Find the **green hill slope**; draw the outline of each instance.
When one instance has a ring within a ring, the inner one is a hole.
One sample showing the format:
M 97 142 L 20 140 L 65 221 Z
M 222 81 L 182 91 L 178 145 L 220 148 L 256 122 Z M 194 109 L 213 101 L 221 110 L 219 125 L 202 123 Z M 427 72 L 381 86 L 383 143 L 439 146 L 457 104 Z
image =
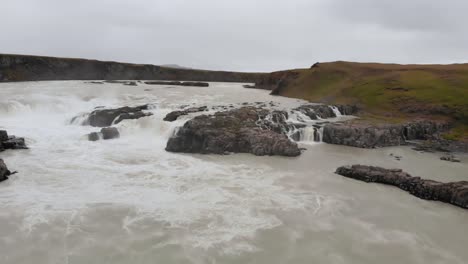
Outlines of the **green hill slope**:
M 369 120 L 381 120 L 395 122 L 416 118 L 445 119 L 454 122 L 454 130 L 447 137 L 457 139 L 467 138 L 468 134 L 468 64 L 438 65 L 408 65 L 365 63 L 337 62 L 315 64 L 311 69 L 294 70 L 274 73 L 269 77 L 275 76 L 277 81 L 283 79 L 280 84 L 273 88 L 273 94 L 304 99 L 317 102 L 340 104 L 357 104 L 364 110 L 363 117 Z

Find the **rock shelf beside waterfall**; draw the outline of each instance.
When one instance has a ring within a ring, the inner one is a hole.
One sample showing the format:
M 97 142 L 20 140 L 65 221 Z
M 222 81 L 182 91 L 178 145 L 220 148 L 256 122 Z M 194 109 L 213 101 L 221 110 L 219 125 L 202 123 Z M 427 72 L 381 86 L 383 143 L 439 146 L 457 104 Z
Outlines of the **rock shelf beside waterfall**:
M 448 129 L 448 125 L 445 123 L 423 120 L 402 124 L 390 124 L 378 125 L 354 122 L 338 123 L 331 123 L 324 126 L 323 135 L 323 142 L 333 144 L 344 145 L 362 148 L 371 148 L 392 146 L 405 145 L 407 140 L 425 140 L 436 134 Z
M 82 121 L 81 125 L 90 125 L 94 127 L 107 127 L 112 125 L 117 124 L 124 120 L 131 119 L 138 119 L 144 117 L 150 116 L 153 114 L 149 112 L 144 112 L 142 111 L 147 110 L 151 107 L 147 104 L 134 107 L 127 106 L 118 108 L 110 109 L 97 109 L 88 114 L 85 115 L 86 118 Z M 71 120 L 71 123 L 75 123 L 80 117 L 76 117 Z
M 224 154 L 232 152 L 237 153 L 251 153 L 258 156 L 271 155 L 277 155 L 294 157 L 300 155 L 301 151 L 296 143 L 291 141 L 282 131 L 285 124 L 286 112 L 276 111 L 271 111 L 266 109 L 251 107 L 242 107 L 242 108 L 226 111 L 218 112 L 213 115 L 200 115 L 186 122 L 167 143 L 166 150 L 172 152 L 200 153 L 205 154 Z
M 414 177 L 399 169 L 386 169 L 378 167 L 359 165 L 354 165 L 352 166 L 347 166 L 339 167 L 336 171 L 337 174 L 350 178 L 366 182 L 373 182 L 396 186 L 397 187 L 408 192 L 413 195 L 422 199 L 439 201 L 452 204 L 463 208 L 468 209 L 468 181 L 453 182 L 445 183 L 439 182 L 432 180 L 421 179 L 420 177 Z

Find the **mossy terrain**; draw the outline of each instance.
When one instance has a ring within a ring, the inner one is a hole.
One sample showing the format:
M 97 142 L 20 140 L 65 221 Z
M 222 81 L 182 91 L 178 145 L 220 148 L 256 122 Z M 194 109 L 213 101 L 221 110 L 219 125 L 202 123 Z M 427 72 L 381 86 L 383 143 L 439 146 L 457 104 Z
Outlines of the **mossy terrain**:
M 340 104 L 357 104 L 364 111 L 362 118 L 370 121 L 401 122 L 416 118 L 426 118 L 447 120 L 453 123 L 454 129 L 445 136 L 449 139 L 468 140 L 468 64 L 438 65 L 408 65 L 365 63 L 340 62 L 320 63 L 308 69 L 294 70 L 296 77 L 288 80 L 286 85 L 276 92 L 280 95 L 318 102 Z

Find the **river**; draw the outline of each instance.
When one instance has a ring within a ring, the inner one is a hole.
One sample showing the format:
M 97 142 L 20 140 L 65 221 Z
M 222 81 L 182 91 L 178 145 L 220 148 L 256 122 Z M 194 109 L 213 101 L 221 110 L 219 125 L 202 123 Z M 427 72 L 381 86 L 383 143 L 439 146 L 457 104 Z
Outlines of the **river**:
M 448 204 L 422 200 L 394 187 L 360 182 L 333 174 L 338 166 L 358 163 L 403 169 L 411 174 L 441 181 L 468 180 L 468 155 L 459 155 L 462 163 L 452 163 L 439 160 L 441 153 L 419 153 L 408 147 L 396 147 L 368 150 L 306 141 L 300 143 L 306 150 L 297 158 L 273 157 L 258 157 L 250 154 L 214 155 L 201 155 L 168 153 L 164 150 L 167 140 L 190 116 L 183 117 L 173 123 L 161 120 L 166 114 L 182 105 L 239 105 L 244 102 L 271 101 L 284 108 L 300 105 L 300 100 L 271 96 L 265 90 L 245 89 L 237 83 L 211 83 L 210 87 L 182 87 L 159 85 L 126 86 L 118 83 L 94 84 L 77 81 L 55 81 L 48 82 L 0 83 L 0 129 L 5 129 L 11 134 L 26 138 L 29 150 L 4 151 L 0 155 L 11 170 L 19 172 L 0 184 L 0 264 L 43 263 L 271 263 L 443 263 L 468 264 L 468 211 Z M 120 139 L 92 142 L 87 140 L 86 134 L 100 129 L 69 122 L 72 118 L 100 106 L 113 107 L 140 105 L 150 103 L 155 107 L 150 110 L 154 115 L 136 120 L 125 120 L 117 125 L 121 134 Z M 389 154 L 402 156 L 400 162 Z

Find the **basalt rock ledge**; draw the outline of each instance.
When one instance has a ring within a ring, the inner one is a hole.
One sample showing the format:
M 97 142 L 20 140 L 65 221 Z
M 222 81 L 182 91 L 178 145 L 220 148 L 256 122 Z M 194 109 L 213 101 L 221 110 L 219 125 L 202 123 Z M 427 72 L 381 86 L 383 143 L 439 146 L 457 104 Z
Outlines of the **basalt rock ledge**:
M 347 166 L 339 167 L 336 171 L 337 174 L 350 178 L 366 182 L 373 182 L 396 186 L 397 187 L 408 192 L 413 195 L 422 199 L 429 200 L 439 201 L 452 204 L 463 208 L 468 209 L 468 181 L 464 181 L 444 183 L 432 180 L 421 179 L 420 177 L 414 177 L 399 169 L 386 169 L 378 167 L 359 165 L 354 165 L 352 166 Z
M 273 155 L 287 156 L 292 157 L 301 155 L 301 151 L 296 143 L 289 140 L 287 136 L 281 132 L 287 112 L 275 111 L 253 107 L 242 107 L 242 108 L 226 111 L 218 112 L 213 115 L 200 115 L 186 122 L 167 142 L 166 150 L 172 152 L 198 153 L 207 154 L 250 153 L 258 156 Z

